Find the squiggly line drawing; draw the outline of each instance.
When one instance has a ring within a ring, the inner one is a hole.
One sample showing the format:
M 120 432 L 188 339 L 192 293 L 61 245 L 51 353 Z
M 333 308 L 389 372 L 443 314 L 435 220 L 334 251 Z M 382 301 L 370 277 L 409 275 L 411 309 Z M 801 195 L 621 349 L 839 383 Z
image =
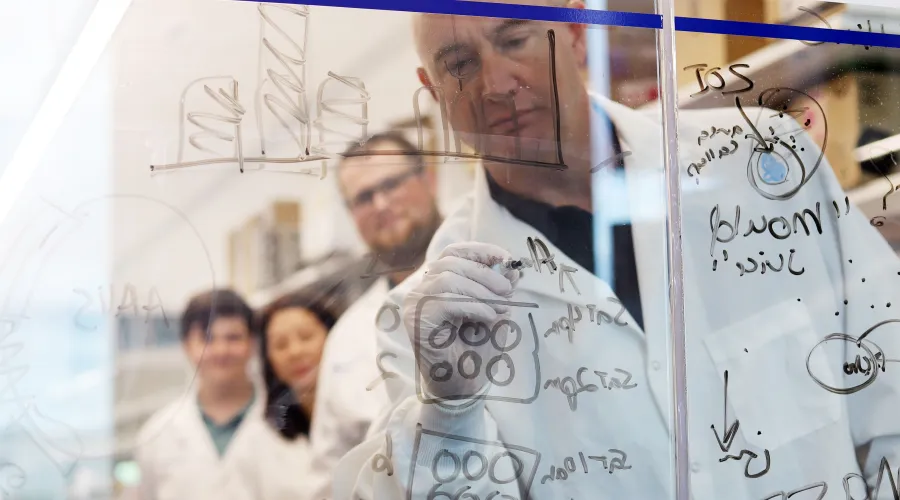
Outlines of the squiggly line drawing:
M 263 170 L 267 164 L 294 164 L 328 159 L 327 155 L 310 155 L 311 129 L 306 96 L 305 64 L 309 14 L 308 6 L 261 5 L 258 9 L 260 19 L 259 64 L 259 79 L 255 95 L 255 107 L 261 156 L 245 157 L 243 153 L 241 122 L 247 110 L 240 102 L 237 90 L 239 84 L 233 76 L 215 76 L 199 78 L 189 83 L 182 92 L 179 110 L 179 147 L 177 161 L 171 164 L 151 165 L 150 170 L 155 173 L 204 165 L 237 163 L 241 173 L 245 172 L 245 163 L 259 164 L 258 170 Z M 200 81 L 226 79 L 231 83 L 232 90 L 230 94 L 221 89 L 216 92 L 204 85 L 204 90 L 225 111 L 221 113 L 191 112 L 185 115 L 184 103 L 187 93 Z M 274 158 L 265 156 L 268 140 L 263 120 L 263 108 L 268 109 L 297 146 L 299 150 L 296 156 Z M 216 139 L 234 143 L 234 152 L 229 156 L 185 162 L 183 158 L 185 137 L 184 124 L 185 120 L 201 130 L 193 134 L 186 141 L 197 150 L 219 155 L 200 140 Z M 271 8 L 303 18 L 304 23 L 302 44 L 280 25 Z M 280 64 L 282 71 L 272 68 L 265 68 L 264 55 L 267 51 Z M 268 29 L 278 34 L 287 47 L 283 48 L 271 40 L 267 34 Z M 234 127 L 234 133 L 229 133 L 213 127 L 209 122 L 223 123 Z M 276 93 L 265 93 L 267 81 L 275 87 Z M 291 173 L 315 175 L 309 168 Z M 324 178 L 324 167 L 319 175 Z
M 284 68 L 285 73 L 280 73 L 273 68 L 266 68 L 265 73 L 268 77 L 259 82 L 257 93 L 257 116 L 260 135 L 261 153 L 265 156 L 266 138 L 259 102 L 260 98 L 299 148 L 298 160 L 305 160 L 310 153 L 311 133 L 310 121 L 306 97 L 306 48 L 308 40 L 309 20 L 309 7 L 304 5 L 293 6 L 279 5 L 274 6 L 259 4 L 258 9 L 260 20 L 260 39 L 258 63 L 260 67 L 260 77 L 263 72 L 263 51 L 264 47 Z M 303 19 L 303 38 L 302 45 L 284 29 L 277 22 L 267 11 L 271 8 L 275 8 Z M 275 46 L 266 35 L 266 29 L 270 29 L 281 35 L 282 40 L 291 48 L 291 54 Z M 281 113 L 286 113 L 300 125 L 301 133 L 305 133 L 305 138 L 294 132 L 289 122 Z M 281 96 L 263 92 L 265 81 L 270 81 Z
M 313 122 L 319 134 L 319 144 L 312 149 L 315 153 L 325 156 L 332 156 L 328 150 L 331 147 L 337 147 L 342 150 L 346 148 L 349 142 L 356 142 L 363 145 L 368 136 L 368 103 L 371 97 L 362 80 L 358 78 L 341 76 L 329 71 L 328 78 L 319 85 L 317 93 L 317 117 Z M 353 98 L 338 98 L 324 99 L 325 87 L 331 82 L 338 82 L 349 88 L 360 96 Z M 354 125 L 360 127 L 359 134 L 351 134 L 337 128 L 340 123 Z M 353 115 L 337 108 L 349 105 L 353 106 L 360 105 L 360 116 Z M 336 136 L 343 139 L 329 141 L 329 135 Z M 326 171 L 324 165 L 322 171 Z

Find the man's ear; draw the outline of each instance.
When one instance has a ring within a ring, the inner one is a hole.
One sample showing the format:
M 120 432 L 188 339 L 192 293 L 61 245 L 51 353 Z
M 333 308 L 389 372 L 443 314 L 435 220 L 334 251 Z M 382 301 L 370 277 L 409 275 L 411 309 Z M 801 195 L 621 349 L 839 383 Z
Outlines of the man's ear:
M 436 197 L 438 188 L 437 183 L 437 176 L 436 169 L 434 165 L 427 165 L 424 169 L 423 174 L 425 182 L 429 189 L 432 196 Z
M 572 52 L 578 63 L 580 68 L 585 69 L 587 65 L 587 31 L 588 27 L 586 24 L 574 23 L 568 23 L 567 26 L 572 37 Z M 585 3 L 581 0 L 570 0 L 566 6 L 567 8 L 578 9 L 585 9 Z
M 429 78 L 426 71 L 423 67 L 417 67 L 417 75 L 419 79 L 423 86 L 428 87 L 429 92 L 433 98 L 433 99 L 437 100 L 437 96 L 433 89 L 431 89 L 432 83 Z

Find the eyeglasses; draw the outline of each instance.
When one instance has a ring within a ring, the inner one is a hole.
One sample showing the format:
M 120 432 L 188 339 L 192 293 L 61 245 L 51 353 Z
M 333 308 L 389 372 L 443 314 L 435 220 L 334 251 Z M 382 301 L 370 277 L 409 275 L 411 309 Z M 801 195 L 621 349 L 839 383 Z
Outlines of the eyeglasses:
M 360 210 L 366 208 L 371 205 L 376 194 L 381 193 L 387 195 L 392 193 L 409 179 L 422 173 L 424 168 L 420 166 L 403 173 L 386 179 L 371 188 L 362 191 L 352 198 L 348 200 L 347 205 L 353 210 Z

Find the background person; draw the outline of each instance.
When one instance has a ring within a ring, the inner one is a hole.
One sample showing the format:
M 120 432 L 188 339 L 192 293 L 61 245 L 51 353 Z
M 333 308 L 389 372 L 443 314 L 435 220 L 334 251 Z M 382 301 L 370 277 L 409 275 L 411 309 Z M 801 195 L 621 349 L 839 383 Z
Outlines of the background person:
M 314 285 L 279 298 L 260 313 L 258 325 L 262 338 L 261 350 L 263 373 L 266 388 L 265 403 L 265 423 L 255 437 L 260 452 L 248 459 L 244 467 L 254 471 L 255 488 L 253 498 L 261 500 L 295 499 L 299 500 L 320 498 L 313 495 L 312 487 L 318 483 L 311 468 L 309 432 L 314 413 L 319 367 L 326 339 L 338 316 L 340 306 L 331 294 Z
M 371 251 L 373 271 L 383 273 L 363 296 L 346 311 L 329 336 L 323 358 L 311 436 L 316 499 L 330 497 L 331 481 L 334 465 L 352 448 L 363 441 L 370 424 L 389 403 L 390 380 L 382 380 L 376 361 L 376 339 L 372 328 L 390 289 L 400 283 L 422 263 L 428 245 L 441 220 L 436 201 L 436 180 L 433 170 L 426 167 L 422 157 L 414 155 L 356 156 L 369 151 L 389 151 L 414 152 L 418 149 L 400 134 L 390 132 L 371 136 L 363 146 L 355 145 L 346 151 L 338 169 L 339 187 L 360 235 Z M 388 327 L 397 320 L 389 310 L 382 320 Z
M 141 473 L 140 498 L 145 500 L 218 499 L 251 499 L 247 478 L 239 466 L 242 458 L 255 456 L 259 451 L 249 429 L 261 422 L 262 406 L 248 371 L 248 364 L 257 351 L 253 327 L 253 312 L 240 296 L 230 290 L 213 290 L 195 296 L 188 302 L 181 319 L 181 336 L 183 349 L 192 366 L 196 369 L 196 377 L 190 393 L 157 412 L 142 428 L 138 435 L 136 457 Z

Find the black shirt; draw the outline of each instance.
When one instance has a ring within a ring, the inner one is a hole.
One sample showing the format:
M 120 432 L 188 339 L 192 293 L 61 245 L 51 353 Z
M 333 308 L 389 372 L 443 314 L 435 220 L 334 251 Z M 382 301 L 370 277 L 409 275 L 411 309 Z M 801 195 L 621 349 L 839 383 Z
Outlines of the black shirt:
M 507 209 L 514 216 L 537 230 L 569 257 L 591 273 L 596 274 L 594 248 L 593 214 L 575 206 L 555 207 L 545 203 L 525 198 L 506 190 L 485 171 L 491 196 L 496 202 Z M 639 326 L 643 329 L 643 321 L 631 223 L 612 226 L 612 252 L 614 275 L 613 282 L 610 286 Z M 616 169 L 624 169 L 624 164 L 621 159 Z M 614 140 L 617 155 L 619 152 L 618 140 Z

